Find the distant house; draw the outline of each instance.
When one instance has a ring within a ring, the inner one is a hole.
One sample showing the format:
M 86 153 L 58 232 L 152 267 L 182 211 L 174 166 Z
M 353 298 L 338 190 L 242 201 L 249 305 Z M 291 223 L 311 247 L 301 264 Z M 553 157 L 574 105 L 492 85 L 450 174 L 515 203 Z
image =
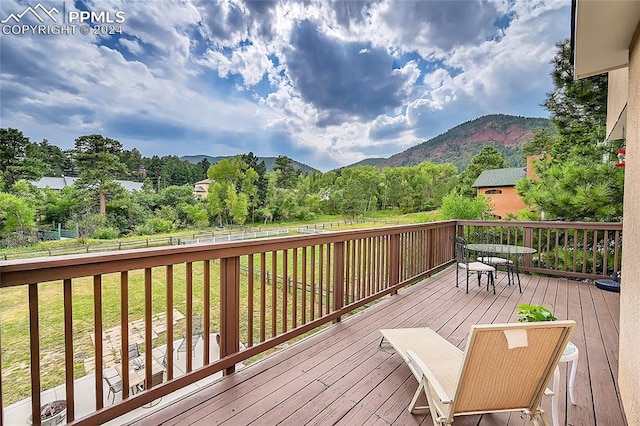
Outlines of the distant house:
M 71 186 L 78 180 L 78 177 L 61 176 L 63 177 L 44 177 L 37 181 L 31 181 L 29 182 L 38 188 L 44 189 L 48 187 L 53 190 L 61 190 L 66 187 Z M 115 182 L 120 183 L 127 191 L 141 191 L 143 183 L 124 180 L 115 180 Z
M 209 179 L 207 179 L 196 182 L 194 185 L 193 194 L 198 199 L 206 198 L 208 194 L 208 190 L 210 185 L 213 181 Z
M 521 179 L 526 177 L 526 168 L 521 167 L 519 168 L 509 168 L 485 170 L 480 174 L 472 186 L 477 189 L 477 194 L 486 196 L 491 199 L 494 207 L 492 212 L 497 218 L 502 218 L 511 213 L 516 214 L 527 206 L 516 192 L 515 187 L 516 182 Z
M 527 206 L 522 199 L 517 193 L 515 187 L 517 181 L 526 177 L 536 179 L 536 175 L 533 168 L 533 163 L 543 157 L 541 156 L 529 156 L 527 159 L 527 167 L 495 169 L 489 170 L 484 170 L 478 177 L 472 186 L 477 189 L 477 195 L 484 195 L 490 198 L 494 206 L 492 213 L 498 218 L 505 218 L 509 213 L 516 214 Z

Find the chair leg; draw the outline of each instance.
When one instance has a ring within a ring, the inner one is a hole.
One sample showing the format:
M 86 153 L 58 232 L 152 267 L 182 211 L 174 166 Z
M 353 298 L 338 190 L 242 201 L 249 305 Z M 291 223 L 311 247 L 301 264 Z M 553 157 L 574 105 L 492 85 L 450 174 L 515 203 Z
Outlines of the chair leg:
M 569 390 L 570 400 L 573 405 L 576 405 L 575 394 L 574 395 L 575 383 L 575 378 L 577 370 L 577 364 L 578 360 L 574 359 L 571 363 L 571 368 L 569 384 Z
M 515 279 L 517 278 L 518 285 L 519 289 L 519 292 L 522 293 L 521 284 L 519 273 L 519 269 L 518 267 L 517 260 L 516 258 L 516 262 L 514 265 L 514 269 L 515 273 L 514 282 L 515 284 Z
M 417 401 L 420 395 L 425 388 L 424 380 L 421 380 L 417 389 L 412 399 L 408 409 L 410 413 L 412 413 L 417 410 L 421 410 L 430 409 L 428 400 L 426 406 L 417 406 Z
M 460 286 L 458 284 L 459 280 L 458 276 L 459 278 L 459 268 L 460 267 L 456 266 L 456 287 Z
M 467 269 L 466 278 L 466 292 L 468 295 L 469 289 L 469 272 Z

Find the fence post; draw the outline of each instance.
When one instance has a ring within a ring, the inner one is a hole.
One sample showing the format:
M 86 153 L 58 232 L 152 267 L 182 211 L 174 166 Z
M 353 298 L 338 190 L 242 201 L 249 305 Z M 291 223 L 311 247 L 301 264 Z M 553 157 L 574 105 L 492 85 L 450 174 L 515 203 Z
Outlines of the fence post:
M 240 257 L 220 258 L 220 358 L 239 352 L 239 345 L 240 335 L 239 331 L 240 311 Z M 235 365 L 224 370 L 225 375 L 235 372 Z
M 344 242 L 336 242 L 334 245 L 333 268 L 333 297 L 334 311 L 341 309 L 344 305 Z M 339 317 L 334 320 L 334 323 L 340 322 L 341 318 Z

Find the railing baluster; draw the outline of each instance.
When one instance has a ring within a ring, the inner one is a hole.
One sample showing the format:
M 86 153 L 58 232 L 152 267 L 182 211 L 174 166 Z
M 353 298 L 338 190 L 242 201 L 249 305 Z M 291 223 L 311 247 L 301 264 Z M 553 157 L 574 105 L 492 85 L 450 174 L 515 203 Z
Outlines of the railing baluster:
M 578 252 L 577 248 L 578 248 L 577 244 L 578 238 L 578 231 L 575 227 L 573 230 L 573 255 L 572 262 L 573 266 L 572 271 L 576 273 L 577 267 L 577 256 Z
M 130 361 L 128 357 L 129 335 L 129 325 L 128 292 L 129 286 L 128 271 L 122 271 L 120 275 L 121 307 L 121 319 L 120 323 L 121 339 L 121 348 L 120 352 L 121 356 L 121 365 L 128 366 Z M 123 401 L 129 397 L 129 386 L 125 385 L 129 383 L 129 368 L 122 368 L 122 395 Z
M 333 284 L 331 275 L 332 269 L 331 257 L 332 257 L 331 250 L 332 252 L 332 244 L 326 244 L 326 261 L 325 265 L 326 279 L 326 286 L 325 309 L 325 313 L 328 314 L 332 312 L 331 304 L 333 296 Z
M 174 282 L 173 277 L 173 265 L 166 265 L 166 311 L 167 315 L 166 319 L 167 335 L 167 344 L 165 353 L 165 357 L 167 361 L 167 380 L 173 380 L 173 369 L 174 365 L 173 360 L 173 345 L 174 335 L 173 296 L 174 290 L 173 286 Z
M 254 323 L 254 258 L 253 254 L 248 254 L 248 276 L 247 280 L 248 292 L 248 305 L 247 309 L 248 313 L 248 328 L 247 343 L 248 347 L 252 347 L 254 343 L 253 333 Z
M 358 283 L 360 298 L 361 299 L 367 296 L 364 277 L 364 273 L 363 260 L 364 252 L 363 248 L 364 240 L 361 238 L 357 240 L 357 246 L 358 268 Z
M 292 249 L 292 299 L 293 297 L 292 304 L 293 311 L 292 314 L 292 328 L 296 328 L 298 324 L 298 267 L 298 247 Z
M 288 281 L 288 252 L 285 248 L 282 253 L 282 316 L 281 320 L 282 322 L 282 332 L 285 333 L 288 329 L 287 323 L 288 321 Z
M 551 243 L 552 249 L 552 260 L 550 263 L 551 268 L 556 269 L 557 269 L 558 249 L 558 230 L 556 229 L 552 229 L 551 231 L 552 235 L 552 239 Z
M 96 393 L 95 397 L 96 401 L 96 409 L 99 410 L 103 408 L 103 345 L 102 332 L 103 328 L 102 323 L 102 275 L 95 275 L 93 280 L 94 306 L 94 325 L 95 347 L 95 389 Z
M 310 319 L 312 322 L 315 318 L 315 304 L 316 296 L 315 298 L 316 288 L 316 282 L 317 280 L 316 273 L 315 250 L 316 246 L 312 244 L 311 249 L 311 257 L 310 261 L 311 265 L 310 290 Z
M 204 346 L 203 361 L 203 365 L 208 365 L 210 362 L 210 316 L 211 310 L 210 303 L 211 295 L 210 260 L 207 259 L 203 261 L 203 304 L 203 340 Z
M 74 382 L 73 325 L 73 311 L 71 279 L 63 279 L 64 307 L 64 331 L 65 353 L 65 380 L 66 402 L 66 410 L 67 408 L 66 421 L 69 423 L 73 421 L 75 417 L 75 401 Z
M 342 308 L 344 303 L 344 289 L 345 285 L 343 277 L 344 277 L 344 244 L 341 242 L 336 242 L 333 247 L 334 252 L 333 273 L 333 310 L 336 311 Z M 340 316 L 333 321 L 335 322 L 340 322 Z
M 389 248 L 389 272 L 390 270 L 389 286 L 393 286 L 399 283 L 400 279 L 400 267 L 399 263 L 400 259 L 399 253 L 400 243 L 400 234 L 395 234 L 391 236 Z
M 308 309 L 307 302 L 307 294 L 308 290 L 307 287 L 308 283 L 307 276 L 307 255 L 308 247 L 302 247 L 302 282 L 302 323 L 303 325 L 307 323 L 307 313 Z
M 260 257 L 261 277 L 261 292 L 260 296 L 261 300 L 260 313 L 260 341 L 263 342 L 266 340 L 266 253 L 262 252 Z
M 272 270 L 271 277 L 272 275 L 271 286 L 271 337 L 275 337 L 277 334 L 277 310 L 278 305 L 277 298 L 277 252 L 272 250 L 271 255 L 271 264 Z
M 609 275 L 607 269 L 608 271 L 608 263 L 609 241 L 609 231 L 605 230 L 604 229 L 603 242 L 603 252 L 602 271 L 602 275 Z
M 192 262 L 187 262 L 185 266 L 186 296 L 186 330 L 185 334 L 186 354 L 185 356 L 186 360 L 186 368 L 187 372 L 192 372 L 192 361 L 193 345 L 192 341 L 193 329 L 193 267 Z
M 587 269 L 588 257 L 588 232 L 587 230 L 583 230 L 583 257 L 582 255 L 583 263 L 582 273 L 586 273 Z
M 145 389 L 151 388 L 152 384 L 152 312 L 153 305 L 152 304 L 152 268 L 145 268 L 144 280 L 145 304 L 145 319 L 144 317 L 145 328 Z M 188 352 L 189 359 L 192 352 Z
M 596 272 L 597 259 L 597 255 L 598 249 L 597 251 L 598 232 L 597 230 L 593 230 L 593 250 L 592 248 L 593 254 L 593 261 L 592 265 L 591 272 L 595 274 Z
M 324 243 L 319 245 L 318 262 L 318 314 L 319 318 L 323 316 L 323 303 L 324 281 L 324 253 L 325 247 Z
M 615 231 L 614 237 L 615 245 L 614 243 L 613 256 L 613 274 L 617 274 L 620 269 L 618 269 L 618 267 L 620 260 L 619 255 L 620 257 L 620 231 Z
M 356 248 L 357 240 L 349 241 L 351 265 L 351 272 L 350 277 L 352 298 L 351 302 L 356 302 L 359 298 L 360 295 L 355 292 L 359 291 L 357 289 L 356 274 L 357 270 L 356 259 Z
M 41 425 L 40 407 L 41 409 L 41 394 L 40 371 L 40 351 L 39 328 L 39 317 L 38 288 L 38 284 L 28 284 L 29 308 L 30 338 L 30 346 L 31 358 L 30 362 L 31 382 L 31 392 L 32 424 L 37 425 Z

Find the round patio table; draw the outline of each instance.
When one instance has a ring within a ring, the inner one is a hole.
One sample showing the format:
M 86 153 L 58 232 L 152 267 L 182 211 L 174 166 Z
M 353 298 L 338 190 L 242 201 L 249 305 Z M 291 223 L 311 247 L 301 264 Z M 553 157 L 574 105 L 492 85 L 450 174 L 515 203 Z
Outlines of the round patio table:
M 533 248 L 524 246 L 504 244 L 478 243 L 468 243 L 467 246 L 469 250 L 481 252 L 501 254 L 510 254 L 519 255 L 532 254 L 537 252 L 537 250 Z

